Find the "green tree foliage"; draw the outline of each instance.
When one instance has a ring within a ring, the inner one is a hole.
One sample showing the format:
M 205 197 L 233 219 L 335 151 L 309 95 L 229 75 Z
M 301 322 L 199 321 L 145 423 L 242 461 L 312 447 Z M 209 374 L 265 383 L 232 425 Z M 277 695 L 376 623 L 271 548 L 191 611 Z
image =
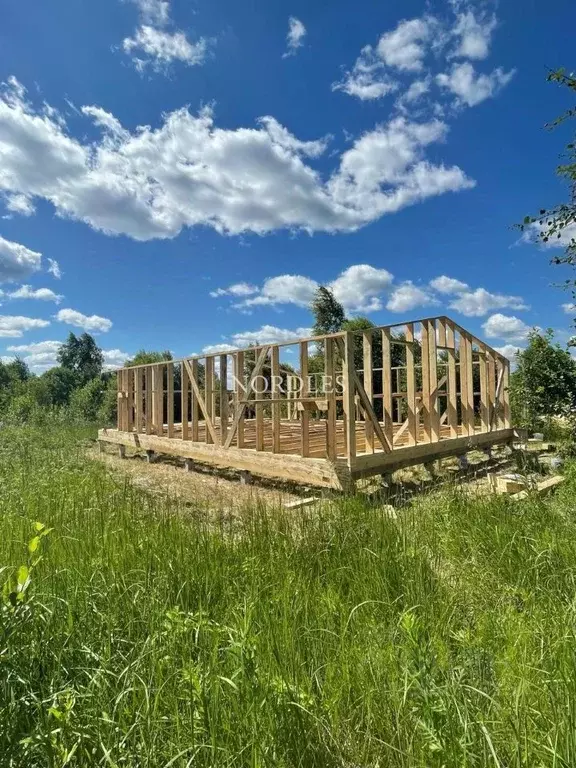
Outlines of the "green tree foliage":
M 84 333 L 78 336 L 71 332 L 68 337 L 67 341 L 62 344 L 57 354 L 57 358 L 62 367 L 66 368 L 75 373 L 81 386 L 101 374 L 104 360 L 102 351 L 97 345 L 93 337 L 89 333 Z
M 38 378 L 34 384 L 30 389 L 36 392 L 36 398 L 40 405 L 44 405 L 57 407 L 68 406 L 72 393 L 78 385 L 79 380 L 77 374 L 73 371 L 66 367 L 60 366 L 48 370 Z
M 314 316 L 313 335 L 323 335 L 337 332 L 341 330 L 342 326 L 346 319 L 344 309 L 340 303 L 336 300 L 331 290 L 321 285 L 317 290 L 316 294 L 311 306 L 311 310 Z
M 566 146 L 566 162 L 558 166 L 556 170 L 558 176 L 568 184 L 568 201 L 557 205 L 549 209 L 542 208 L 537 216 L 526 216 L 520 229 L 535 237 L 544 244 L 550 244 L 559 239 L 565 246 L 564 254 L 552 256 L 552 262 L 556 264 L 565 264 L 576 267 L 576 134 Z M 561 69 L 551 73 L 548 77 L 549 82 L 555 83 L 576 93 L 576 76 L 572 74 L 567 74 Z M 546 127 L 554 128 L 565 121 L 576 117 L 576 107 L 572 107 Z M 576 280 L 571 279 L 566 281 L 566 285 L 571 287 L 575 297 Z
M 528 347 L 517 354 L 517 369 L 511 374 L 510 393 L 513 420 L 515 424 L 532 429 L 548 426 L 552 417 L 564 416 L 572 418 L 576 411 L 576 363 L 568 351 L 553 341 L 553 331 L 550 329 L 545 332 L 534 331 L 530 334 Z
M 142 349 L 137 352 L 133 358 L 125 363 L 125 367 L 137 365 L 151 364 L 169 361 L 173 360 L 173 356 L 171 352 L 167 350 L 163 351 L 149 351 Z

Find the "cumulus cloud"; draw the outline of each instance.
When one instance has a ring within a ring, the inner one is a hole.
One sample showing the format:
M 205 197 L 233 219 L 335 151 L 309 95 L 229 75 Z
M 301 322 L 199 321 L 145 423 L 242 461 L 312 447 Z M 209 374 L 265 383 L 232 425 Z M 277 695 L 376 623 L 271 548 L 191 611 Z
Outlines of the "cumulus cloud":
M 59 364 L 57 357 L 62 342 L 54 340 L 46 340 L 40 342 L 25 344 L 8 346 L 7 351 L 12 352 L 23 360 L 34 373 L 41 373 Z M 110 350 L 103 350 L 104 364 L 104 370 L 113 370 L 123 365 L 130 357 L 130 355 L 118 349 L 112 349 Z
M 522 341 L 526 339 L 530 331 L 530 327 L 520 319 L 514 316 L 507 316 L 501 313 L 497 313 L 490 316 L 482 326 L 484 330 L 485 334 L 488 338 L 500 338 L 506 342 Z
M 379 99 L 398 89 L 398 83 L 387 71 L 384 63 L 372 46 L 367 45 L 362 50 L 351 71 L 346 72 L 342 80 L 332 84 L 332 91 L 340 90 L 363 101 Z
M 22 337 L 23 333 L 30 330 L 46 327 L 50 324 L 49 321 L 22 316 L 0 315 L 0 337 L 9 338 L 17 338 Z
M 18 289 L 8 294 L 9 298 L 14 299 L 33 299 L 47 301 L 53 301 L 57 304 L 61 302 L 63 296 L 57 294 L 50 289 L 46 288 L 32 289 L 31 285 L 23 285 Z
M 333 281 L 328 286 L 332 291 L 335 297 L 348 312 L 372 312 L 382 309 L 381 295 L 389 291 L 393 281 L 393 275 L 384 268 L 379 269 L 366 264 L 352 266 L 345 270 Z
M 48 266 L 47 272 L 51 274 L 56 279 L 61 279 L 62 275 L 61 269 L 58 262 L 54 259 L 48 258 L 49 268 Z
M 238 307 L 247 307 L 261 305 L 290 304 L 303 307 L 309 306 L 318 287 L 318 283 L 310 278 L 300 275 L 281 275 L 266 280 L 257 295 L 242 302 Z
M 525 310 L 530 308 L 525 303 L 522 297 L 495 293 L 491 293 L 483 288 L 479 288 L 473 291 L 467 291 L 461 292 L 457 299 L 453 300 L 449 305 L 449 307 L 469 317 L 482 316 L 493 310 L 507 308 L 518 310 Z
M 133 0 L 139 10 L 143 20 L 147 23 L 153 24 L 157 26 L 163 26 L 169 23 L 170 17 L 170 6 L 168 0 Z
M 96 315 L 87 316 L 73 309 L 65 308 L 60 310 L 55 317 L 58 321 L 81 328 L 86 331 L 91 332 L 108 332 L 112 326 L 112 321 L 106 318 Z
M 21 194 L 17 194 L 11 195 L 9 194 L 5 196 L 4 203 L 7 210 L 11 213 L 13 213 L 27 217 L 35 213 L 35 207 L 28 196 Z M 11 218 L 9 216 L 5 218 Z
M 288 50 L 283 54 L 283 58 L 285 58 L 293 55 L 297 52 L 298 48 L 302 47 L 304 38 L 307 32 L 303 23 L 298 18 L 290 16 L 289 21 L 289 27 L 287 35 L 287 46 Z
M 183 227 L 208 226 L 221 233 L 236 234 L 251 232 L 262 234 L 280 229 L 335 232 L 352 231 L 387 214 L 437 195 L 468 189 L 475 185 L 459 167 L 431 163 L 424 158 L 427 146 L 445 140 L 448 127 L 438 119 L 417 124 L 400 117 L 361 136 L 340 158 L 339 166 L 326 180 L 303 158 L 318 155 L 325 141 L 300 141 L 271 117 L 261 121 L 257 128 L 217 129 L 210 108 L 193 115 L 185 108 L 168 113 L 159 128 L 139 127 L 132 133 L 97 119 L 105 134 L 101 142 L 84 143 L 68 134 L 63 119 L 37 111 L 22 98 L 22 90 L 10 85 L 0 96 L 0 191 L 48 200 L 60 216 L 74 218 L 108 234 L 125 234 L 137 240 L 176 237 Z
M 465 283 L 457 279 L 442 275 L 430 281 L 430 287 L 442 294 L 451 294 L 460 293 L 468 290 L 469 286 Z
M 148 64 L 157 71 L 162 71 L 169 65 L 176 61 L 192 66 L 202 64 L 206 57 L 208 46 L 207 39 L 201 38 L 192 44 L 182 31 L 170 32 L 147 25 L 143 25 L 136 30 L 134 37 L 126 37 L 123 42 L 123 47 L 125 54 L 134 55 L 135 51 L 139 55 L 134 57 L 134 63 L 141 72 Z
M 471 62 L 463 62 L 458 64 L 454 64 L 449 72 L 437 75 L 436 80 L 439 85 L 446 89 L 457 97 L 457 103 L 472 107 L 491 97 L 495 96 L 501 89 L 507 85 L 515 74 L 515 70 L 506 72 L 499 67 L 489 74 L 477 74 Z
M 28 277 L 34 272 L 40 269 L 41 263 L 41 253 L 33 251 L 21 244 L 10 241 L 0 236 L 0 282 L 15 281 Z M 0 188 L 2 184 L 1 171 L 0 173 Z M 1 143 L 1 133 L 0 135 L 0 145 Z
M 280 343 L 293 340 L 304 337 L 308 337 L 312 335 L 312 329 L 308 327 L 300 327 L 293 330 L 284 329 L 269 325 L 264 325 L 254 331 L 246 331 L 233 334 L 230 338 L 234 346 L 243 347 L 252 344 Z
M 496 351 L 508 359 L 512 362 L 515 362 L 516 355 L 523 349 L 517 345 L 513 344 L 506 344 L 502 346 L 494 348 Z
M 210 292 L 210 297 L 219 297 L 227 295 L 238 297 L 248 296 L 258 292 L 259 289 L 255 286 L 246 282 L 240 282 L 229 286 L 226 288 L 219 288 Z
M 544 217 L 541 222 L 534 222 L 526 227 L 519 242 L 536 244 L 544 248 L 564 248 L 576 245 L 576 221 L 569 223 L 545 240 L 546 232 L 548 228 L 545 222 L 548 220 Z
M 405 312 L 420 306 L 424 306 L 438 303 L 434 296 L 428 291 L 413 284 L 412 281 L 406 281 L 396 288 L 392 293 L 386 305 L 387 309 L 392 312 Z
M 420 71 L 423 65 L 423 60 L 436 23 L 432 16 L 401 21 L 394 30 L 382 35 L 378 43 L 377 49 L 380 56 L 386 64 L 397 69 L 411 72 Z
M 479 18 L 473 10 L 469 9 L 459 14 L 452 33 L 460 40 L 453 56 L 480 60 L 488 57 L 492 34 L 497 26 L 497 21 L 494 15 Z
M 561 306 L 563 311 L 567 314 L 568 314 L 572 315 L 576 313 L 576 306 L 575 304 L 570 302 L 571 303 L 563 303 Z

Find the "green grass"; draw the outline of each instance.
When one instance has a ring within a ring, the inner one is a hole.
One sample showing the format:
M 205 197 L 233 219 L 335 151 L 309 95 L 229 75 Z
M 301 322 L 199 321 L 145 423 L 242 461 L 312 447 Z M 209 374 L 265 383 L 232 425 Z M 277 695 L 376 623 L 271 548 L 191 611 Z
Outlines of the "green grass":
M 317 766 L 321 767 L 576 766 L 576 547 L 575 472 L 550 501 L 468 500 L 455 491 L 421 500 L 394 520 L 354 499 L 325 508 L 286 513 L 254 507 L 235 519 L 214 519 L 178 501 L 150 496 L 108 475 L 104 467 L 85 459 L 78 432 L 56 429 L 2 429 L 0 440 L 0 583 L 6 582 L 0 626 L 0 766 Z

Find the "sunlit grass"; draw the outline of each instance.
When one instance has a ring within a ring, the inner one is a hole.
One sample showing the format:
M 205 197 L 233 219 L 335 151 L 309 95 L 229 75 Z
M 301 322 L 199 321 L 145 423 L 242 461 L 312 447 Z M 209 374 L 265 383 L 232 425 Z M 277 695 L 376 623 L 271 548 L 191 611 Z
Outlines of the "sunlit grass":
M 455 492 L 432 496 L 401 512 L 396 521 L 355 499 L 290 513 L 254 507 L 233 520 L 197 514 L 180 501 L 153 497 L 110 476 L 101 464 L 86 460 L 79 430 L 56 429 L 0 431 L 0 583 L 6 583 L 0 630 L 0 766 L 423 766 L 576 766 L 576 518 L 573 499 L 576 477 L 571 477 L 550 501 L 513 502 L 502 498 L 470 500 Z

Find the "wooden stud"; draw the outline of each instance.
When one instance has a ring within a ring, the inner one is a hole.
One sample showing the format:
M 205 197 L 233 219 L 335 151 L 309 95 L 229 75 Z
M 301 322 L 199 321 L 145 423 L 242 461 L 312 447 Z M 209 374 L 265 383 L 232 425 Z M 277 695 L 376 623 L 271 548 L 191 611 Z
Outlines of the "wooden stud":
M 199 384 L 196 389 L 191 388 L 191 437 L 192 441 L 199 442 L 199 407 L 198 400 Z M 191 384 L 193 380 L 197 382 L 199 381 L 199 364 L 198 360 L 193 360 L 188 365 L 185 361 L 185 367 L 187 371 L 190 384 Z
M 239 351 L 234 354 L 235 397 L 235 420 L 240 412 L 241 406 L 241 400 L 243 399 L 244 391 L 243 386 L 245 381 L 244 374 L 245 356 L 244 351 Z M 237 435 L 236 444 L 238 448 L 244 447 L 244 430 L 245 420 L 243 414 L 238 418 Z
M 279 347 L 274 345 L 271 349 L 271 407 L 272 429 L 272 453 L 280 453 L 281 433 L 281 394 L 279 389 L 281 384 L 280 375 Z
M 392 376 L 391 363 L 391 333 L 389 328 L 384 328 L 381 333 L 382 351 L 382 386 L 383 408 L 383 431 L 388 441 L 392 443 L 394 429 L 393 424 Z M 407 345 L 406 350 L 410 349 Z
M 145 369 L 145 431 L 147 435 L 153 434 L 153 426 L 154 422 L 153 411 L 153 367 L 148 365 Z
M 195 404 L 203 414 L 206 428 L 205 433 L 205 442 L 210 444 L 218 442 L 217 435 L 209 410 L 208 403 L 202 395 L 197 378 L 197 374 L 198 368 L 191 365 L 188 360 L 184 361 L 187 368 L 191 386 L 195 395 Z M 194 428 L 200 426 L 193 421 L 193 440 L 198 438 L 197 432 L 195 438 Z
M 270 346 L 261 348 L 253 370 L 250 375 L 247 388 L 242 400 L 240 409 L 236 415 L 225 444 L 226 449 L 230 447 L 236 435 L 239 423 L 244 415 L 247 405 L 255 391 L 254 389 L 256 381 L 260 376 L 269 352 Z M 258 416 L 258 405 L 255 412 Z
M 428 338 L 429 368 L 428 370 L 430 383 L 430 436 L 431 442 L 438 442 L 440 435 L 440 417 L 438 403 L 438 382 L 437 359 L 437 348 L 436 329 L 434 321 L 430 320 L 424 324 L 423 333 L 427 333 Z
M 458 416 L 457 403 L 458 399 L 456 369 L 455 332 L 454 325 L 451 320 L 446 320 L 446 341 L 448 360 L 448 388 L 447 411 L 447 421 L 450 431 L 450 438 L 458 437 Z
M 300 399 L 308 397 L 309 393 L 309 385 L 308 346 L 308 342 L 300 342 L 300 366 L 301 386 Z M 301 427 L 301 457 L 308 457 L 310 452 L 309 429 L 309 411 L 303 411 L 300 413 Z
M 153 384 L 153 423 L 155 435 L 162 436 L 163 432 L 163 422 L 164 418 L 163 409 L 163 366 L 160 364 L 155 364 L 153 368 L 152 382 Z
M 406 347 L 407 402 L 408 414 L 407 420 L 408 440 L 408 445 L 414 445 L 418 442 L 417 427 L 416 384 L 415 379 L 415 369 L 414 348 L 412 343 L 408 343 Z M 414 342 L 414 327 L 412 323 L 406 324 L 405 337 L 407 342 Z
M 334 460 L 337 455 L 336 430 L 336 378 L 334 360 L 334 344 L 333 339 L 326 339 L 324 353 L 325 357 L 325 389 L 325 393 L 328 407 L 326 415 L 326 454 L 328 459 Z
M 208 422 L 212 425 L 212 429 L 208 429 L 206 433 L 206 442 L 210 444 L 218 442 L 217 436 L 214 429 L 215 401 L 214 403 L 215 393 L 214 381 L 215 375 L 214 356 L 207 356 L 205 360 L 205 389 L 204 398 L 205 408 L 202 409 L 208 427 Z
M 511 424 L 510 402 L 509 397 L 509 390 L 510 364 L 507 360 L 502 362 L 504 366 L 503 379 L 503 428 L 506 429 L 510 428 Z
M 373 401 L 373 353 L 372 348 L 373 336 L 371 330 L 366 330 L 362 332 L 363 346 L 363 384 L 367 395 L 371 402 Z M 364 421 L 365 427 L 365 449 L 367 453 L 374 453 L 374 426 L 365 413 Z
M 482 432 L 489 432 L 489 411 L 488 378 L 488 366 L 487 355 L 485 349 L 481 347 L 479 359 L 480 391 L 480 407 L 481 429 Z
M 488 362 L 487 366 L 488 374 L 488 430 L 491 431 L 494 427 L 495 396 L 496 392 L 496 360 L 492 352 L 488 352 Z
M 472 341 L 470 336 L 467 332 L 464 336 L 464 341 L 466 348 L 466 361 L 467 373 L 466 377 L 467 391 L 467 417 L 468 435 L 473 435 L 475 431 L 474 393 L 473 368 L 473 364 Z
M 189 440 L 189 422 L 190 418 L 189 397 L 190 385 L 188 372 L 184 363 L 181 363 L 181 418 L 182 440 Z
M 355 406 L 355 397 L 354 374 L 355 370 L 354 353 L 354 339 L 353 332 L 344 332 L 343 351 L 343 397 L 344 419 L 344 430 L 346 437 L 346 442 L 347 456 L 349 461 L 356 457 L 356 429 Z
M 220 357 L 219 371 L 220 387 L 220 444 L 224 446 L 226 444 L 228 428 L 229 416 L 228 391 L 228 376 L 227 355 L 223 353 Z
M 429 337 L 427 330 L 426 322 L 423 322 L 421 328 L 421 360 L 422 382 L 422 416 L 424 436 L 424 442 L 431 443 L 430 395 L 430 374 L 429 370 L 430 362 Z
M 167 388 L 166 404 L 167 414 L 167 433 L 170 438 L 174 437 L 174 363 L 168 363 L 166 366 Z
M 143 399 L 143 379 L 145 374 L 145 370 L 139 369 L 134 369 L 135 381 L 135 429 L 137 433 L 142 433 L 144 428 Z

